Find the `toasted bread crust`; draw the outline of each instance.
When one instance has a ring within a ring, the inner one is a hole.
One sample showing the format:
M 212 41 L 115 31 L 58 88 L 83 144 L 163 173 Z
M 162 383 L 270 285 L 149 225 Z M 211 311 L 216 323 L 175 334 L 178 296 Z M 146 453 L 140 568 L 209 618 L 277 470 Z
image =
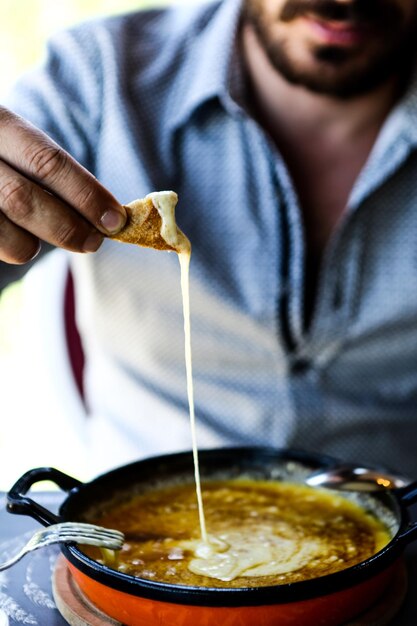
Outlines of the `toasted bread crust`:
M 175 250 L 162 238 L 161 233 L 162 220 L 158 211 L 150 198 L 145 198 L 136 200 L 124 206 L 128 217 L 127 218 L 126 224 L 122 230 L 111 238 L 118 241 L 161 250 Z

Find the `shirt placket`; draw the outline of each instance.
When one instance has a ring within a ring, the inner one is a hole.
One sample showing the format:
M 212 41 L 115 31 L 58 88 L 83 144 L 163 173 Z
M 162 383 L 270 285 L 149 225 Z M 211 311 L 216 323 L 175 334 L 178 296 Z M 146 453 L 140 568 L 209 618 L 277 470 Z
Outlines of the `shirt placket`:
M 310 327 L 304 330 L 305 267 L 306 248 L 302 216 L 297 196 L 285 164 L 279 159 L 275 164 L 275 176 L 281 197 L 284 216 L 282 237 L 287 240 L 282 247 L 288 257 L 282 259 L 282 278 L 287 282 L 283 300 L 278 307 L 283 339 L 285 340 L 290 372 L 297 373 L 313 370 L 324 365 L 337 353 L 344 341 L 347 323 L 354 311 L 354 305 L 360 273 L 360 262 L 363 248 L 358 227 L 352 228 L 346 219 L 332 237 L 324 254 L 319 273 L 314 309 Z M 347 238 L 348 229 L 351 236 Z
M 311 352 L 311 357 L 314 358 L 316 367 L 320 369 L 328 364 L 341 349 L 348 336 L 349 325 L 355 313 L 357 296 L 362 274 L 362 263 L 365 241 L 365 230 L 363 220 L 359 219 L 352 220 L 349 214 L 333 235 L 325 252 L 319 274 L 316 304 L 311 327 L 311 332 L 306 342 L 306 349 Z

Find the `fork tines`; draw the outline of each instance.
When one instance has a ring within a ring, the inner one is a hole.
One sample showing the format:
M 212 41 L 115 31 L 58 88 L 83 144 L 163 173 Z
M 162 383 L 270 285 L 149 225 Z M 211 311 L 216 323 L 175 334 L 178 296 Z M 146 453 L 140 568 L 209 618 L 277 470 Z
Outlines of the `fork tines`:
M 124 541 L 124 534 L 118 530 L 110 529 L 86 523 L 70 522 L 56 524 L 47 528 L 49 536 L 56 535 L 59 540 L 65 542 L 73 542 L 105 547 L 113 549 L 120 549 Z

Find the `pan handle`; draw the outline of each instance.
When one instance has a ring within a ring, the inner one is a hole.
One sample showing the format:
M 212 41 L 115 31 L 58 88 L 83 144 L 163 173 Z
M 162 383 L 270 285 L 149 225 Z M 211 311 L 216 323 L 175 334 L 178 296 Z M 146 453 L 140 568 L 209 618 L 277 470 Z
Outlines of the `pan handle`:
M 7 494 L 7 510 L 12 513 L 30 516 L 45 526 L 61 521 L 59 517 L 30 498 L 26 496 L 27 493 L 34 484 L 41 481 L 50 481 L 54 483 L 64 491 L 68 492 L 74 488 L 83 484 L 78 480 L 69 476 L 54 468 L 48 467 L 31 469 L 23 475 L 13 486 Z
M 417 502 L 417 481 L 414 481 L 405 486 L 395 490 L 397 497 L 399 497 L 400 502 L 406 506 L 409 506 Z
M 417 503 L 417 482 L 413 482 L 399 489 L 395 489 L 395 493 L 399 502 L 403 507 L 408 508 L 413 505 Z M 411 521 L 406 527 L 400 535 L 398 539 L 407 543 L 417 538 L 417 522 L 413 522 Z

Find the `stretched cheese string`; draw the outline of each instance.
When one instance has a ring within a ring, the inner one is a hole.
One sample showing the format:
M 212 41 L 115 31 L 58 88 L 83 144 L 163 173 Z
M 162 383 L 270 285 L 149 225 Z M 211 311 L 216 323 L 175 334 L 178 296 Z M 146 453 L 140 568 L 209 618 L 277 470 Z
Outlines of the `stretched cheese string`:
M 161 217 L 162 222 L 161 235 L 165 241 L 177 251 L 181 270 L 181 285 L 183 308 L 185 344 L 185 355 L 187 390 L 191 431 L 195 481 L 201 538 L 205 545 L 209 545 L 206 527 L 200 477 L 196 428 L 193 382 L 192 365 L 191 337 L 189 280 L 189 270 L 191 255 L 191 245 L 188 239 L 178 230 L 175 219 L 175 208 L 178 198 L 176 193 L 171 191 L 164 191 L 160 192 L 154 192 L 148 195 Z
M 187 390 L 189 408 L 194 466 L 194 470 L 201 536 L 202 540 L 205 544 L 209 544 L 206 528 L 200 476 L 197 441 L 193 385 L 192 362 L 191 339 L 190 310 L 189 285 L 189 269 L 191 252 L 178 253 L 181 270 L 181 285 L 183 305 L 185 344 L 185 351 Z

